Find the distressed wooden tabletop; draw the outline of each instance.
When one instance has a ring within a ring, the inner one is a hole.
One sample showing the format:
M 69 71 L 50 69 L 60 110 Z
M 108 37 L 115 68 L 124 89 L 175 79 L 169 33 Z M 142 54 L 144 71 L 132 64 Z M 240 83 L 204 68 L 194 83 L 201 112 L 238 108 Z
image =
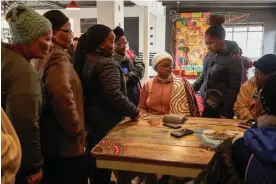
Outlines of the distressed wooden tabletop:
M 211 159 L 214 153 L 203 148 L 202 144 L 195 134 L 189 135 L 178 139 L 171 136 L 170 133 L 175 130 L 164 126 L 160 119 L 155 119 L 151 121 L 146 118 L 135 122 L 126 121 L 119 124 L 92 150 L 92 154 L 98 159 L 106 160 L 119 161 L 153 164 L 174 166 L 179 167 L 185 167 L 202 168 L 206 166 Z M 236 125 L 240 122 L 239 120 L 219 119 L 191 118 L 191 116 L 182 126 L 182 128 L 186 128 L 194 130 L 201 128 L 207 131 L 221 130 L 238 133 L 243 132 L 243 130 Z

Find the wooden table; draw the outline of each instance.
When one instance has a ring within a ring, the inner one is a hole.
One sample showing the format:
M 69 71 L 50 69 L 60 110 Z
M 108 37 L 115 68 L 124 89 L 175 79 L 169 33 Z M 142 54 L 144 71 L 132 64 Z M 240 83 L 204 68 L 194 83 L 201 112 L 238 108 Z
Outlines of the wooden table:
M 133 171 L 147 173 L 154 173 L 163 174 L 186 177 L 196 177 L 201 170 L 206 166 L 213 156 L 214 152 L 202 148 L 201 143 L 197 138 L 195 134 L 178 139 L 171 137 L 170 133 L 175 130 L 167 127 L 163 126 L 161 121 L 157 121 L 158 125 L 153 125 L 149 124 L 148 120 L 141 120 L 138 122 L 123 122 L 119 124 L 92 150 L 92 154 L 97 158 L 97 167 L 102 168 L 107 168 L 115 170 L 120 170 Z M 181 127 L 192 129 L 202 128 L 205 130 L 212 130 L 223 129 L 228 131 L 243 132 L 243 129 L 237 127 L 238 120 L 215 119 L 193 118 L 189 118 Z

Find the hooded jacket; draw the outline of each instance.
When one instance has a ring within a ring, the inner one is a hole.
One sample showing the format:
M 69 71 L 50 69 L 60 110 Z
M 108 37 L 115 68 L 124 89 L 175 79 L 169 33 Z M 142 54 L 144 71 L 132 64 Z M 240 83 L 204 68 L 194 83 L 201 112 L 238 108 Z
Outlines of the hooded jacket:
M 258 128 L 248 129 L 244 134 L 243 138 L 237 140 L 233 145 L 234 162 L 236 166 L 236 168 L 240 168 L 240 172 L 241 176 L 246 184 L 275 184 L 276 182 L 276 128 L 276 116 L 272 115 L 265 115 L 257 119 Z

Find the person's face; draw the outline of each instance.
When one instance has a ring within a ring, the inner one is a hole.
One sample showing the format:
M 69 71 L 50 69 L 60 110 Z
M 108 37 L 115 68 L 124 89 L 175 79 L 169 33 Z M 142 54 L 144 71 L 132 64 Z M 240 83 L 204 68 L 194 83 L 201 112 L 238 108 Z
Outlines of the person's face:
M 76 49 L 78 44 L 78 40 L 74 40 L 73 42 L 73 46 L 75 50 Z
M 121 36 L 116 42 L 115 49 L 116 52 L 122 55 L 125 55 L 127 48 L 128 43 L 127 40 L 125 36 Z
M 71 42 L 73 36 L 72 34 L 71 25 L 69 21 L 68 20 L 65 24 L 58 29 L 54 31 L 53 41 L 62 47 L 62 48 L 67 49 L 68 49 L 71 43 Z
M 112 30 L 101 45 L 100 46 L 102 50 L 103 48 L 103 50 L 107 56 L 112 56 L 112 55 L 114 51 L 115 37 L 115 35 Z
M 30 51 L 33 56 L 33 59 L 43 59 L 48 55 L 50 50 L 52 46 L 52 37 L 53 35 L 51 30 L 44 35 L 42 36 L 38 39 L 33 42 L 30 46 Z
M 254 75 L 256 79 L 256 82 L 257 86 L 262 87 L 262 86 L 267 78 L 267 75 L 260 71 L 259 69 L 255 68 L 254 71 Z
M 205 42 L 208 50 L 209 50 L 214 53 L 220 53 L 222 51 L 224 43 L 224 40 L 222 40 L 216 37 L 211 36 L 207 34 L 205 34 Z
M 159 77 L 162 78 L 166 79 L 167 78 L 171 75 L 172 70 L 173 66 L 173 64 L 170 60 L 166 59 L 162 61 L 157 65 L 156 70 L 157 72 Z

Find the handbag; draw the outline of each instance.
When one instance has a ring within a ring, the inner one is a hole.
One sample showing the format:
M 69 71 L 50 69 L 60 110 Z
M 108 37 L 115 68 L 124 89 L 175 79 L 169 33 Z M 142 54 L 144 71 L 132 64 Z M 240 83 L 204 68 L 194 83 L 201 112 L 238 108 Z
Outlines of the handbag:
M 210 110 L 217 110 L 220 106 L 222 99 L 223 95 L 222 94 L 219 90 L 215 89 L 208 89 L 207 91 L 206 89 L 204 100 L 205 109 L 206 108 Z
M 210 74 L 210 71 L 207 76 L 207 81 L 204 83 L 206 83 L 205 88 L 205 93 L 203 99 L 204 97 L 204 107 L 210 110 L 217 110 L 219 108 L 223 98 L 223 95 L 221 91 L 217 89 L 221 89 L 220 88 L 214 89 L 208 89 L 208 82 Z M 209 67 L 209 70 L 215 64 L 215 60 L 214 62 L 213 60 Z M 220 84 L 219 85 L 220 87 Z

